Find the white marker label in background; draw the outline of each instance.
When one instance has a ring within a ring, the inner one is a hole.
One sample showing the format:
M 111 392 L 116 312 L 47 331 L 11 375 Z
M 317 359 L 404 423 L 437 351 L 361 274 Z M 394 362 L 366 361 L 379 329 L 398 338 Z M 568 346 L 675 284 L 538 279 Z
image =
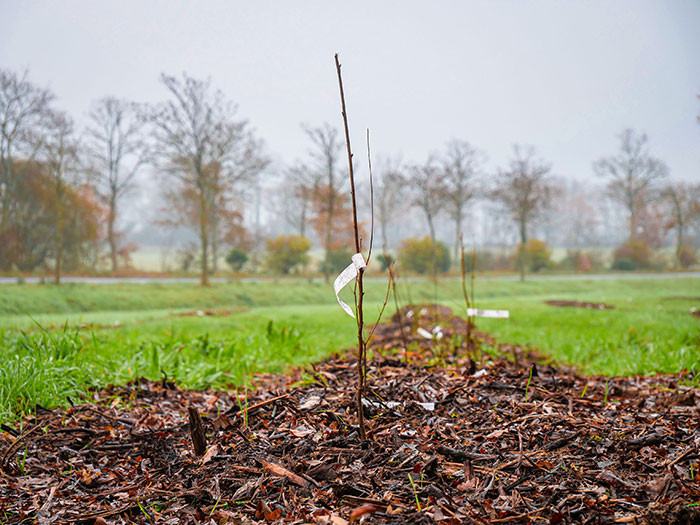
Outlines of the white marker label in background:
M 349 315 L 354 318 L 356 318 L 351 308 L 339 298 L 340 291 L 350 282 L 356 278 L 360 269 L 366 268 L 366 263 L 361 253 L 358 253 L 352 256 L 352 263 L 341 272 L 336 278 L 333 285 L 336 297 L 342 309 Z
M 480 309 L 468 308 L 467 311 L 467 317 L 476 316 L 488 318 L 509 318 L 509 310 L 484 310 Z
M 418 327 L 416 333 L 426 339 L 432 339 L 434 335 L 430 332 L 421 327 Z

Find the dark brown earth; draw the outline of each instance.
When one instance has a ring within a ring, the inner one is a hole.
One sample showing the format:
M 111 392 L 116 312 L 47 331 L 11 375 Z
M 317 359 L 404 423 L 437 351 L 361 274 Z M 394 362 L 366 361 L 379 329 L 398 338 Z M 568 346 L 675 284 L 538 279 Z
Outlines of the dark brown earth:
M 239 313 L 247 310 L 249 308 L 242 307 L 238 307 L 234 309 L 206 309 L 196 310 L 173 314 L 176 317 L 227 317 L 232 315 L 235 313 Z
M 557 300 L 549 300 L 544 302 L 550 306 L 564 307 L 576 307 L 590 309 L 603 310 L 607 310 L 614 309 L 614 306 L 608 305 L 604 303 L 580 302 L 575 301 Z
M 467 357 L 464 339 L 468 324 L 447 311 L 411 306 L 377 329 L 374 342 L 375 354 L 369 364 L 366 409 L 369 440 L 359 441 L 354 412 L 355 361 L 351 354 L 334 356 L 318 365 L 283 376 L 259 375 L 256 390 L 245 399 L 229 393 L 182 391 L 166 380 L 156 383 L 144 380 L 94 393 L 92 400 L 67 409 L 39 410 L 16 430 L 6 427 L 0 438 L 0 519 L 4 523 L 314 523 L 341 524 L 358 520 L 374 523 L 700 523 L 700 392 L 684 386 L 688 375 L 615 378 L 578 376 L 572 369 L 545 364 L 541 356 L 515 345 L 499 345 L 480 332 L 475 337 L 494 354 Z M 206 440 L 204 456 L 194 455 L 188 422 L 188 406 L 202 414 Z M 434 335 L 430 340 L 415 333 L 419 326 Z

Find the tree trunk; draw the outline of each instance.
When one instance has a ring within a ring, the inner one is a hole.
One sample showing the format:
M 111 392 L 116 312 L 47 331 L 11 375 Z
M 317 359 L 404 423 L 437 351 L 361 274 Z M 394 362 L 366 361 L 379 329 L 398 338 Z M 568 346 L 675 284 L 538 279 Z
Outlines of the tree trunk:
M 208 220 L 206 197 L 204 194 L 204 188 L 200 188 L 200 231 L 201 253 L 201 263 L 200 286 L 209 286 L 208 257 L 208 230 L 207 226 Z
M 680 270 L 681 266 L 681 256 L 683 244 L 683 223 L 679 220 L 677 227 L 677 238 L 675 258 L 675 268 Z
M 55 284 L 60 286 L 62 268 L 63 252 L 63 226 L 62 185 L 60 181 L 57 184 L 57 190 L 56 194 L 57 200 L 57 210 L 56 233 L 56 251 L 55 274 Z
M 304 195 L 300 203 L 301 205 L 301 212 L 299 228 L 299 234 L 301 237 L 305 237 L 306 220 L 306 216 L 308 204 L 308 198 Z
M 518 257 L 518 262 L 520 273 L 520 280 L 523 281 L 525 280 L 525 252 L 527 240 L 527 222 L 525 218 L 521 216 L 520 225 L 520 243 Z
M 460 247 L 462 240 L 462 211 L 461 207 L 456 210 L 455 222 L 456 224 L 456 236 L 454 252 L 454 260 L 459 262 L 460 256 Z
M 436 252 L 436 237 L 432 214 L 426 213 L 427 220 L 428 222 L 431 241 L 431 272 L 433 281 L 437 284 L 437 275 Z
M 434 246 L 436 238 L 436 237 L 434 225 L 433 220 L 433 218 L 431 214 L 426 213 L 429 229 L 430 237 L 433 244 Z
M 2 186 L 2 182 L 4 182 L 4 188 L 2 188 L 1 204 L 2 208 L 0 212 L 0 239 L 6 230 L 9 218 L 9 207 L 10 197 L 12 194 L 11 187 L 10 189 L 12 174 L 12 160 L 9 152 L 4 160 L 4 165 L 2 169 L 4 170 L 4 181 L 0 180 L 0 186 Z M 4 271 L 9 270 L 9 258 L 5 252 L 3 245 L 0 242 L 0 268 Z M 10 144 L 8 143 L 6 148 L 10 149 Z
M 110 250 L 111 268 L 113 274 L 117 272 L 118 268 L 116 235 L 114 226 L 116 217 L 116 202 L 114 197 L 112 197 L 109 204 L 108 221 L 108 242 Z
M 327 284 L 330 282 L 330 270 L 329 266 L 330 258 L 332 234 L 332 230 L 334 210 L 334 200 L 335 198 L 333 189 L 329 186 L 329 194 L 328 211 L 327 216 L 325 249 L 326 253 L 325 257 L 326 259 L 324 266 L 324 277 Z
M 381 220 L 380 222 L 380 226 L 382 235 L 383 245 L 383 250 L 385 257 L 387 254 L 388 247 L 387 228 L 387 220 Z
M 631 241 L 635 239 L 636 237 L 636 231 L 635 233 L 636 225 L 636 214 L 634 210 L 630 209 L 629 230 L 629 240 Z
M 212 263 L 212 272 L 215 274 L 218 270 L 218 258 L 219 254 L 218 229 L 217 219 L 216 216 L 212 215 L 211 241 Z

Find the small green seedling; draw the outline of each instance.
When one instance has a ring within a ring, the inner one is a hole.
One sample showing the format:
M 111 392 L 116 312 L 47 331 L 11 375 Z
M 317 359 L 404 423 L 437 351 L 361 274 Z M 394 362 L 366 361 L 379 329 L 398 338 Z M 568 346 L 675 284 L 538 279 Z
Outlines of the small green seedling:
M 411 485 L 414 495 L 416 503 L 417 510 L 422 513 L 422 510 L 419 499 L 416 487 L 412 477 L 410 473 L 409 472 L 408 477 L 409 481 Z
M 528 380 L 526 385 L 525 398 L 525 402 L 529 401 L 528 400 L 529 388 L 531 381 L 533 373 L 533 367 L 530 367 Z
M 604 406 L 607 406 L 608 402 L 609 384 L 609 380 L 606 380 L 605 389 L 604 402 Z

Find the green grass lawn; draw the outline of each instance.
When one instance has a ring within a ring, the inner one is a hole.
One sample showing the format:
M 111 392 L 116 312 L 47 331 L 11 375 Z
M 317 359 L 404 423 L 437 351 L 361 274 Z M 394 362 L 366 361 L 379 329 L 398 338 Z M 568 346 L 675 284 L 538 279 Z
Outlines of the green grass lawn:
M 284 280 L 277 282 L 251 282 L 218 284 L 204 290 L 193 284 L 103 285 L 5 285 L 0 288 L 0 422 L 30 411 L 38 403 L 49 408 L 66 402 L 66 396 L 77 399 L 89 389 L 143 376 L 158 380 L 164 371 L 181 385 L 192 388 L 227 387 L 244 383 L 246 376 L 259 371 L 282 372 L 286 366 L 308 363 L 353 344 L 356 333 L 353 320 L 340 311 L 330 286 L 318 281 Z M 560 362 L 575 364 L 584 372 L 616 375 L 700 370 L 700 321 L 687 313 L 692 306 L 700 307 L 700 280 L 691 278 L 655 280 L 642 278 L 633 280 L 575 280 L 517 281 L 477 280 L 476 287 L 477 307 L 511 309 L 511 320 L 480 319 L 477 326 L 504 341 L 537 346 Z M 399 288 L 402 303 L 438 301 L 463 312 L 464 307 L 459 280 L 443 280 L 437 289 L 426 281 L 401 282 Z M 554 308 L 543 303 L 548 299 L 583 300 L 614 304 L 615 310 L 595 311 L 576 308 Z M 385 295 L 385 283 L 373 278 L 367 285 L 367 316 L 372 319 Z M 230 309 L 232 314 L 224 317 L 180 316 L 176 314 L 204 308 Z M 386 312 L 393 313 L 393 300 Z

